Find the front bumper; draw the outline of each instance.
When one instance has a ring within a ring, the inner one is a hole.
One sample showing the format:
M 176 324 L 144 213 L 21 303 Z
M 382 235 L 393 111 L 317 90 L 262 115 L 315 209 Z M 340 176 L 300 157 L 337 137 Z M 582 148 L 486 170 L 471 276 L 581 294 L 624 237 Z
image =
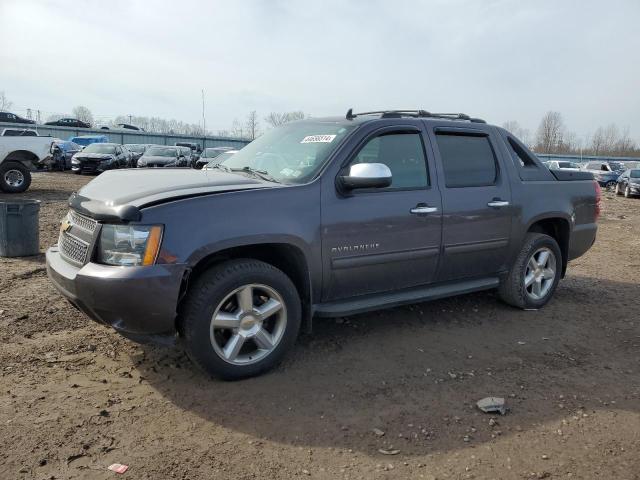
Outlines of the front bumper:
M 175 326 L 176 312 L 182 283 L 187 267 L 182 264 L 145 266 L 141 267 L 120 267 L 89 263 L 80 268 L 69 263 L 61 257 L 58 249 L 56 245 L 46 252 L 46 263 L 47 273 L 54 286 L 73 304 L 95 321 L 110 326 L 123 335 L 142 342 L 145 337 L 175 335 Z

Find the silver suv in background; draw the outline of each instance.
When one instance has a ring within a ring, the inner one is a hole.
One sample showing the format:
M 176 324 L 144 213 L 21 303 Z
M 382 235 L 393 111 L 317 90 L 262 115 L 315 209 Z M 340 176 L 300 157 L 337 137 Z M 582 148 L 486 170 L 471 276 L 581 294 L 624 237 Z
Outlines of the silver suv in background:
M 592 173 L 595 179 L 601 187 L 614 188 L 617 182 L 618 178 L 624 170 L 624 163 L 612 161 L 607 162 L 599 161 L 589 161 L 580 169 Z

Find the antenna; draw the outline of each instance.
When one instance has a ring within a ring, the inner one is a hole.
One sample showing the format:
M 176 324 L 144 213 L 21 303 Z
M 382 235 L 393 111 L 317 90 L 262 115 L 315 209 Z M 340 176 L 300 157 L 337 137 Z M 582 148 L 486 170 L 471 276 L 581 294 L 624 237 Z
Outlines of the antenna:
M 348 120 L 353 120 L 355 117 L 354 113 L 353 115 L 353 110 L 351 107 L 347 112 L 345 119 L 346 118 Z

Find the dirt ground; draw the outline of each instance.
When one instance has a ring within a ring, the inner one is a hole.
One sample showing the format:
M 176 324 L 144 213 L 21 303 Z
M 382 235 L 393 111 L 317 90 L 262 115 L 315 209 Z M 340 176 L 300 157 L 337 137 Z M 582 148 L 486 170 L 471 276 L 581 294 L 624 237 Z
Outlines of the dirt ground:
M 106 468 L 116 462 L 130 465 L 123 479 L 268 479 L 272 478 L 361 479 L 505 479 L 556 478 L 640 479 L 640 200 L 606 195 L 597 243 L 588 254 L 572 263 L 552 302 L 541 311 L 523 312 L 503 305 L 491 291 L 336 320 L 315 322 L 315 334 L 302 336 L 293 352 L 276 371 L 258 378 L 230 383 L 210 380 L 197 371 L 178 349 L 136 345 L 86 318 L 61 298 L 47 280 L 43 256 L 0 260 L 0 479 L 104 479 L 120 477 Z M 57 241 L 58 222 L 65 213 L 67 196 L 92 178 L 58 173 L 38 173 L 24 197 L 41 199 L 41 251 Z M 506 416 L 485 415 L 475 408 L 475 401 L 489 395 L 506 397 L 510 411 Z

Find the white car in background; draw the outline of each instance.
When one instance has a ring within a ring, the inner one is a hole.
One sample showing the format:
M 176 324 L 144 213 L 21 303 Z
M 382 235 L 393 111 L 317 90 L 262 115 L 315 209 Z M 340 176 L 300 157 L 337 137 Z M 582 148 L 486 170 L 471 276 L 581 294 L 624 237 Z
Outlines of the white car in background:
M 38 165 L 47 161 L 52 155 L 52 144 L 54 140 L 51 136 L 0 136 L 0 191 L 8 193 L 18 193 L 26 191 L 29 187 L 31 182 L 31 170 L 35 169 Z
M 550 169 L 559 170 L 579 171 L 581 168 L 580 164 L 574 162 L 566 161 L 547 161 L 543 163 Z

